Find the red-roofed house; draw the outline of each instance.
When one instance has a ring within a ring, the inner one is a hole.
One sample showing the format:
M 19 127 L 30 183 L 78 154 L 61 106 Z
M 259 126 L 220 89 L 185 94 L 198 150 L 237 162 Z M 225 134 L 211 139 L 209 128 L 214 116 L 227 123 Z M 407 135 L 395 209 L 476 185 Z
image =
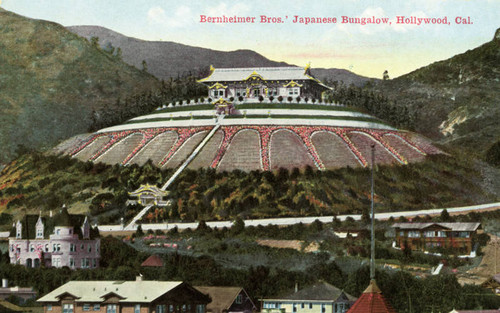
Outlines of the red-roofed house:
M 369 286 L 352 306 L 347 313 L 397 313 L 396 311 L 385 298 L 374 280 L 372 280 Z
M 141 267 L 163 267 L 163 260 L 157 255 L 152 255 L 146 259 L 141 265 Z

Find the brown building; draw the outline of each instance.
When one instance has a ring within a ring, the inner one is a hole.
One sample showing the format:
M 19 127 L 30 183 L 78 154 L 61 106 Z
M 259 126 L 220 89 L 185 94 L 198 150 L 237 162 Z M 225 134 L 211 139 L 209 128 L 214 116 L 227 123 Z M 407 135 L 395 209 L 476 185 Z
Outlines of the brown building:
M 475 237 L 480 227 L 480 223 L 397 223 L 392 226 L 395 230 L 396 245 L 401 248 L 408 248 L 412 250 L 420 250 L 422 251 L 450 249 L 458 254 L 470 255 L 473 250 L 475 242 Z
M 213 301 L 207 305 L 207 313 L 250 313 L 258 311 L 257 307 L 243 288 L 239 287 L 223 287 L 201 286 L 196 286 L 194 287 L 204 294 L 208 295 Z
M 186 283 L 175 281 L 145 281 L 139 277 L 134 281 L 71 281 L 47 294 L 38 300 L 44 307 L 44 313 L 206 313 L 206 305 L 210 302 L 210 298 Z

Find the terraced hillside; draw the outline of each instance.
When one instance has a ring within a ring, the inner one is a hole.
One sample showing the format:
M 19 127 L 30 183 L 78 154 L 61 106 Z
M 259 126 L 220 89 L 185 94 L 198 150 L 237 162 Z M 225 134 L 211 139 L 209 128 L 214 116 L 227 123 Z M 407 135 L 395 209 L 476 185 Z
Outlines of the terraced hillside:
M 375 146 L 375 163 L 380 164 L 404 164 L 423 160 L 426 155 L 441 153 L 427 139 L 414 133 L 398 130 L 366 114 L 338 105 L 314 104 L 242 103 L 236 105 L 236 114 L 227 116 L 222 119 L 215 118 L 214 111 L 209 104 L 201 104 L 172 107 L 159 110 L 153 114 L 137 117 L 124 124 L 100 130 L 79 143 L 67 146 L 65 153 L 81 160 L 126 165 L 133 164 L 144 165 L 150 158 L 153 164 L 161 168 L 177 168 L 201 142 L 218 121 L 221 126 L 190 164 L 189 168 L 213 168 L 219 171 L 229 171 L 238 169 L 246 171 L 265 170 L 311 166 L 320 170 L 344 167 L 366 167 L 371 163 L 371 145 Z

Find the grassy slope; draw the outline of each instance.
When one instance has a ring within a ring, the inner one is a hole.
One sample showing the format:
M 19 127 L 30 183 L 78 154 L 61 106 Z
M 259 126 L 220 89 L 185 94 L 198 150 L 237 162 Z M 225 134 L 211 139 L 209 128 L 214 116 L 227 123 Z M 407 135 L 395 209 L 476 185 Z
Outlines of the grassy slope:
M 175 201 L 174 209 L 163 212 L 159 219 L 170 218 L 187 220 L 200 219 L 230 219 L 238 215 L 246 217 L 307 216 L 354 213 L 360 213 L 369 207 L 369 170 L 345 168 L 326 172 L 310 171 L 283 174 L 264 172 L 252 172 L 248 174 L 237 171 L 229 173 L 216 173 L 212 170 L 184 171 L 170 189 L 170 195 Z M 116 222 L 122 215 L 128 220 L 134 212 L 125 212 L 123 204 L 127 198 L 127 191 L 131 191 L 146 182 L 160 184 L 167 180 L 172 171 L 161 171 L 149 164 L 142 168 L 136 166 L 124 167 L 79 162 L 75 159 L 37 156 L 20 157 L 4 169 L 0 176 L 0 212 L 19 214 L 24 206 L 30 211 L 55 209 L 64 203 L 68 205 L 71 211 L 81 213 L 90 206 L 91 199 L 101 193 L 107 193 L 112 199 L 103 200 L 99 207 L 94 207 L 95 214 L 115 214 L 115 218 L 106 218 L 105 222 Z M 431 156 L 426 162 L 401 166 L 381 166 L 376 174 L 376 200 L 381 211 L 396 211 L 467 205 L 497 201 L 494 196 L 485 192 L 481 187 L 482 173 L 468 160 L 442 156 Z
M 460 146 L 479 156 L 494 142 L 500 139 L 500 108 L 498 104 L 500 92 L 500 84 L 498 80 L 500 76 L 500 37 L 474 49 L 446 60 L 434 63 L 403 76 L 390 81 L 381 82 L 374 87 L 384 93 L 399 105 L 409 106 L 410 111 L 417 111 L 416 131 L 441 141 L 451 146 Z M 443 136 L 441 125 L 452 130 L 451 134 Z
M 2 149 L 0 156 L 0 162 L 4 162 L 12 157 L 18 144 L 36 148 L 51 146 L 59 140 L 79 133 L 86 132 L 91 122 L 92 111 L 115 103 L 116 99 L 148 90 L 158 84 L 155 78 L 130 66 L 94 47 L 86 40 L 68 31 L 61 25 L 45 21 L 29 19 L 4 10 L 0 9 L 0 145 Z

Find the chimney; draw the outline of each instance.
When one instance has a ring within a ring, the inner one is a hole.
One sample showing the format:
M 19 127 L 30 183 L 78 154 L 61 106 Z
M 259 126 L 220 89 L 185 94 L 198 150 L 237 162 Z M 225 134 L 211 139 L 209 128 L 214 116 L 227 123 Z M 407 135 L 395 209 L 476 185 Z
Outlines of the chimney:
M 298 282 L 296 282 L 295 285 L 295 293 L 298 292 Z
M 139 274 L 139 276 L 136 276 L 136 282 L 144 281 L 143 280 L 142 274 Z
M 2 279 L 2 288 L 8 288 L 8 279 L 4 279 L 6 278 Z

